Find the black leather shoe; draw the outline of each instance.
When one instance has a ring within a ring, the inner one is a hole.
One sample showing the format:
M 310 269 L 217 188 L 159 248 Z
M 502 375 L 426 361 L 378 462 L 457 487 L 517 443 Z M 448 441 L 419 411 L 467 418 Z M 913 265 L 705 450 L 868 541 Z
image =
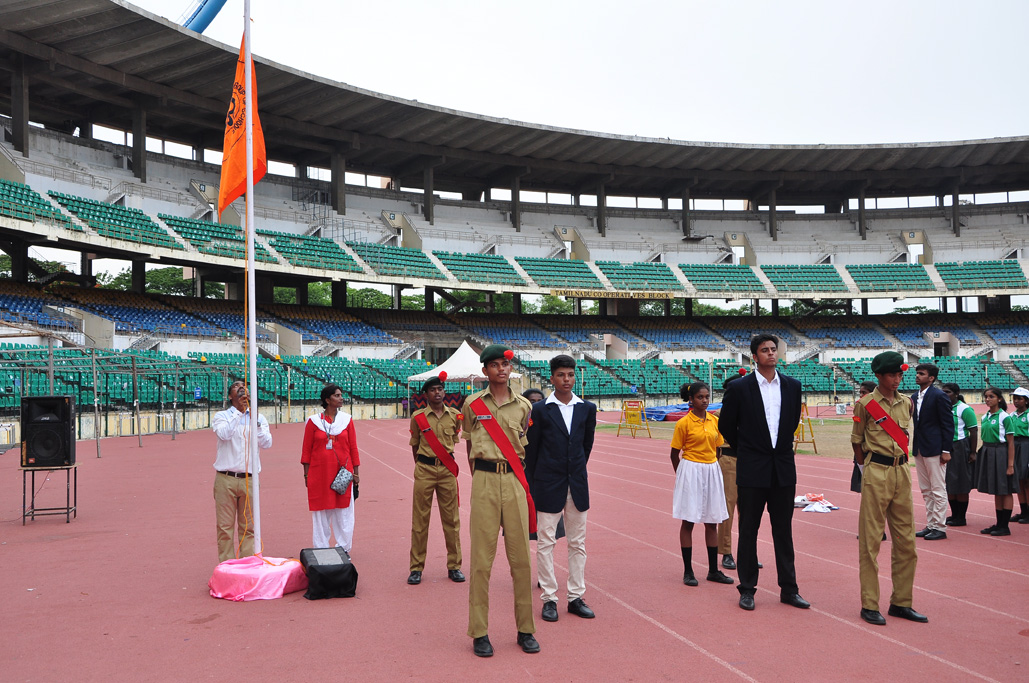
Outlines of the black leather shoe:
M 688 586 L 694 587 L 699 585 L 699 583 L 692 571 L 685 571 L 683 578 L 683 583 Z
M 578 598 L 568 603 L 567 610 L 569 613 L 574 614 L 582 618 L 591 619 L 595 617 L 595 612 L 580 598 Z
M 946 532 L 937 529 L 933 529 L 923 537 L 926 541 L 941 540 L 945 540 L 947 536 Z
M 860 615 L 863 620 L 869 624 L 882 626 L 886 624 L 886 620 L 879 611 L 875 610 L 861 609 Z
M 928 623 L 928 617 L 917 612 L 910 607 L 902 607 L 891 604 L 888 610 L 888 615 L 892 617 L 897 617 L 920 623 Z
M 556 622 L 559 617 L 555 601 L 546 601 L 543 606 L 541 616 L 544 621 L 551 622 Z
M 998 527 L 990 532 L 990 536 L 1010 536 L 1011 534 L 1009 527 Z
M 996 525 L 992 525 L 989 527 L 985 528 L 981 530 L 980 531 L 981 534 L 988 535 L 998 528 Z
M 749 594 L 741 594 L 739 601 L 739 606 L 743 609 L 749 611 L 753 611 L 755 608 L 755 603 L 754 596 Z
M 484 635 L 473 640 L 473 651 L 476 656 L 483 657 L 493 657 L 494 651 L 489 639 L 488 635 Z
M 1019 522 L 1023 519 L 1024 515 L 1020 514 L 1012 516 L 1009 520 L 1009 524 L 1011 522 Z
M 412 571 L 407 580 L 408 585 L 416 585 L 420 584 L 422 576 L 422 571 Z
M 967 522 L 965 518 L 960 519 L 948 518 L 947 522 L 947 526 L 958 527 L 962 527 L 967 525 Z
M 706 579 L 707 581 L 730 585 L 734 584 L 734 580 L 720 571 L 716 570 L 708 573 Z
M 452 581 L 456 583 L 460 583 L 466 581 L 465 575 L 458 569 L 456 570 L 448 570 L 448 578 Z
M 924 537 L 931 531 L 927 526 L 919 531 L 915 532 L 915 536 L 919 538 Z
M 733 570 L 737 569 L 737 566 L 732 554 L 725 554 L 722 560 L 721 565 L 724 569 Z
M 758 569 L 763 569 L 763 564 L 759 561 L 757 564 Z
M 1018 520 L 1019 525 L 1020 524 L 1029 524 L 1029 516 L 1023 516 L 1022 518 Z
M 811 606 L 809 602 L 805 600 L 797 593 L 791 594 L 781 594 L 780 598 L 780 602 L 802 609 L 807 609 Z
M 517 639 L 518 644 L 525 653 L 537 653 L 541 650 L 539 644 L 532 634 L 519 632 Z

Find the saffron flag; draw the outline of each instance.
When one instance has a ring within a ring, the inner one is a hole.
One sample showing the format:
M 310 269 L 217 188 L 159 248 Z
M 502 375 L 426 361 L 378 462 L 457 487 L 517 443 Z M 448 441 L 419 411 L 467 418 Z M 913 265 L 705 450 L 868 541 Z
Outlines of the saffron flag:
M 226 207 L 246 192 L 247 182 L 245 116 L 246 97 L 245 76 L 245 44 L 241 43 L 231 97 L 226 118 L 219 192 L 218 212 L 220 216 Z M 267 168 L 267 159 L 263 132 L 258 115 L 256 77 L 251 59 L 251 83 L 253 111 L 252 116 L 253 146 L 253 180 L 255 184 L 265 175 Z

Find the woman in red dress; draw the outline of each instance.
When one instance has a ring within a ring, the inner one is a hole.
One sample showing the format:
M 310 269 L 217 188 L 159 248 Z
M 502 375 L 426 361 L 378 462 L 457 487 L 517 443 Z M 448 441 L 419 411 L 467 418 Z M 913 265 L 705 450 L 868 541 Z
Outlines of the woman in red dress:
M 308 418 L 306 423 L 301 459 L 308 496 L 309 508 L 312 514 L 313 538 L 312 545 L 316 548 L 330 547 L 330 533 L 334 534 L 336 545 L 350 553 L 354 527 L 354 503 L 352 495 L 359 481 L 359 469 L 360 461 L 356 441 L 356 433 L 351 416 L 342 410 L 343 396 L 340 387 L 330 383 L 321 392 L 321 400 L 324 411 Z M 330 486 L 342 465 L 353 473 L 352 483 L 343 495 L 337 494 Z

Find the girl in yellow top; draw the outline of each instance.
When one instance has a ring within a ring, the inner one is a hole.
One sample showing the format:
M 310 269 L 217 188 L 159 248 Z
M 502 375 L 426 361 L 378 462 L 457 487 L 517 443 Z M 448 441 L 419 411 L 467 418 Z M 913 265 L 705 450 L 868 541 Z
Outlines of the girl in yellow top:
M 688 586 L 697 586 L 698 582 L 692 570 L 692 531 L 695 523 L 704 523 L 709 567 L 707 581 L 733 585 L 733 580 L 717 568 L 717 524 L 728 518 L 727 507 L 721 470 L 717 462 L 717 449 L 724 441 L 718 429 L 718 419 L 707 411 L 711 395 L 709 386 L 701 381 L 681 387 L 680 396 L 691 405 L 690 412 L 676 423 L 671 443 L 671 462 L 676 474 L 676 481 L 673 496 L 673 517 L 682 520 L 679 536 L 684 568 L 683 583 Z

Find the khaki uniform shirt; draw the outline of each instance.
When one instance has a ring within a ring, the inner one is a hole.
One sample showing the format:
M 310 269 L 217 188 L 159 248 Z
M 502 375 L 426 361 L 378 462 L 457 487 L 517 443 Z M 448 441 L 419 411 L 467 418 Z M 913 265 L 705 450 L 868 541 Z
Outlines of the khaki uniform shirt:
M 872 452 L 894 457 L 905 455 L 900 446 L 869 414 L 865 406 L 872 400 L 877 401 L 883 409 L 903 430 L 906 434 L 910 434 L 912 405 L 910 397 L 897 391 L 892 402 L 884 398 L 877 387 L 872 393 L 859 400 L 855 405 L 854 414 L 855 418 L 851 438 L 851 444 L 860 444 L 864 453 Z
M 526 432 L 532 404 L 525 398 L 511 391 L 508 400 L 498 407 L 492 395 L 487 389 L 466 397 L 463 409 L 464 422 L 462 437 L 470 441 L 471 447 L 470 458 L 492 462 L 503 462 L 507 460 L 483 425 L 477 419 L 471 405 L 478 397 L 482 399 L 509 438 L 519 459 L 525 459 Z
M 424 413 L 430 426 L 442 445 L 448 453 L 453 453 L 455 445 L 458 440 L 460 430 L 457 410 L 449 406 L 443 405 L 443 416 L 438 418 L 431 408 L 427 407 L 417 411 L 413 414 L 410 425 L 411 438 L 408 445 L 418 446 L 417 455 L 435 459 L 436 455 L 427 439 L 423 438 L 421 429 L 414 418 L 419 414 Z

